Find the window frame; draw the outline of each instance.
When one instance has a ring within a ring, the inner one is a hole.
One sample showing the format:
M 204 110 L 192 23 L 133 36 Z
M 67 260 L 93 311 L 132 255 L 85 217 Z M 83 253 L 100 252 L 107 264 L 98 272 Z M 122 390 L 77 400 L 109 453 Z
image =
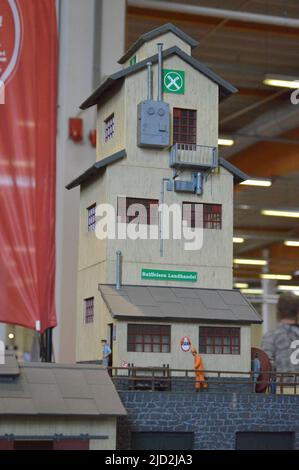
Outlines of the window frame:
M 182 201 L 182 220 L 187 222 L 187 226 L 193 229 L 195 228 L 195 219 L 194 215 L 195 211 L 192 210 L 195 205 L 203 205 L 203 220 L 202 218 L 203 225 L 202 229 L 222 230 L 222 204 L 199 203 L 187 201 Z M 207 216 L 211 213 L 208 212 L 209 207 L 220 208 L 219 212 L 214 211 L 213 215 L 217 215 L 220 214 L 220 218 L 219 220 L 215 217 L 216 220 L 209 220 L 212 219 Z M 184 218 L 184 206 L 186 206 L 191 204 L 191 218 L 190 225 L 188 220 Z
M 87 207 L 87 230 L 88 232 L 92 232 L 95 231 L 96 221 L 96 208 L 97 204 L 95 203 Z
M 197 143 L 197 110 L 195 109 L 182 108 L 174 107 L 173 109 L 172 136 L 173 144 L 196 145 Z M 186 119 L 186 124 L 182 123 Z M 182 116 L 185 112 L 186 116 Z
M 125 196 L 119 196 L 117 199 L 117 217 L 120 218 L 120 222 L 128 224 L 133 223 L 133 220 L 139 215 L 137 214 L 131 215 L 127 215 L 129 207 L 134 204 L 139 204 L 143 205 L 146 209 L 147 213 L 147 219 L 145 225 L 158 225 L 158 221 L 159 217 L 158 218 L 159 201 L 158 199 L 146 198 L 141 198 Z M 151 208 L 150 210 L 151 205 L 156 206 L 157 213 L 155 217 L 156 221 L 151 219 Z M 120 203 L 122 199 L 125 199 L 125 215 L 119 212 L 124 209 Z
M 169 354 L 171 351 L 171 325 L 150 324 L 128 323 L 127 326 L 127 352 L 140 353 L 156 353 Z M 153 336 L 159 336 L 160 340 L 158 343 L 154 341 Z M 141 351 L 136 349 L 136 345 L 141 345 Z M 168 341 L 166 342 L 163 341 L 163 337 L 168 337 Z M 154 350 L 156 345 L 159 345 L 159 351 Z M 150 346 L 150 351 L 145 350 L 145 346 Z M 168 351 L 163 351 L 163 346 L 167 346 Z M 140 341 L 136 341 L 137 336 L 142 337 Z M 150 337 L 150 342 L 146 341 L 145 337 Z
M 208 326 L 199 326 L 199 332 L 198 349 L 200 354 L 223 355 L 231 355 L 235 356 L 241 354 L 241 328 L 239 327 Z M 221 343 L 217 345 L 215 339 L 217 338 L 221 339 Z M 229 344 L 225 344 L 224 338 L 229 338 Z M 222 352 L 217 352 L 216 349 L 220 347 Z M 225 348 L 229 347 L 229 352 L 225 352 Z M 205 341 L 201 341 L 201 338 L 205 338 Z M 236 343 L 232 339 L 237 339 Z M 208 349 L 209 347 L 212 351 Z M 206 340 L 209 339 L 209 342 Z
M 86 325 L 94 323 L 94 297 L 89 297 L 84 299 L 84 324 L 86 324 Z M 89 310 L 91 310 L 91 314 L 90 312 Z
M 104 121 L 104 142 L 106 143 L 110 142 L 113 138 L 115 134 L 115 114 L 113 111 Z

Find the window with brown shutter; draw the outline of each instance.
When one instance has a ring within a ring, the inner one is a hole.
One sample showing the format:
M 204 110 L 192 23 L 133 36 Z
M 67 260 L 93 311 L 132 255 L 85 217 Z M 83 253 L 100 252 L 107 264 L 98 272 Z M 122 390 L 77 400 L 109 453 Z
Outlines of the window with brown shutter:
M 138 223 L 149 225 L 158 225 L 158 216 L 159 200 L 154 199 L 150 199 L 129 197 L 118 197 L 118 202 L 117 213 L 120 222 L 125 223 L 134 223 L 134 219 L 138 218 Z M 138 207 L 133 207 L 137 204 L 143 206 L 142 210 L 138 211 Z M 131 208 L 131 212 L 129 216 L 128 213 L 130 206 Z
M 138 324 L 128 324 L 127 337 L 127 352 L 151 352 L 170 353 L 170 325 L 160 325 Z
M 199 352 L 206 354 L 232 354 L 240 355 L 240 328 L 234 327 L 199 327 Z
M 221 230 L 222 226 L 222 204 L 205 204 L 197 203 L 183 202 L 183 220 L 187 221 L 187 226 L 193 228 L 201 228 L 196 225 L 196 207 L 201 204 L 203 212 L 202 217 L 198 219 L 202 223 L 202 227 L 206 229 L 216 229 Z

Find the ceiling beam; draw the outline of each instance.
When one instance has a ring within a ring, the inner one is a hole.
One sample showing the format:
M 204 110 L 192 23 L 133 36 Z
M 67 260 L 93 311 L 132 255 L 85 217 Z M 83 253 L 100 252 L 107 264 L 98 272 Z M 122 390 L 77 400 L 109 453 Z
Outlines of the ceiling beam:
M 299 269 L 299 248 L 289 247 L 281 243 L 273 243 L 266 248 L 269 250 L 269 255 L 268 272 L 275 274 L 292 274 Z M 248 276 L 250 272 L 250 276 L 257 275 L 263 272 L 263 267 L 255 266 L 234 265 L 234 276 L 239 277 L 244 277 L 245 272 Z M 261 249 L 247 251 L 245 258 L 263 259 L 263 254 Z
M 190 25 L 199 26 L 199 24 L 215 27 L 219 26 L 220 19 L 206 15 L 186 13 L 176 11 L 158 10 L 153 8 L 149 8 L 133 5 L 129 1 L 128 10 L 128 15 L 139 21 L 141 16 L 143 19 L 154 20 L 162 24 L 166 22 L 174 22 L 177 24 L 182 24 L 186 23 Z M 299 37 L 299 28 L 269 24 L 260 24 L 247 21 L 232 20 L 228 20 L 221 28 L 242 32 L 247 31 L 254 34 L 265 36 L 265 33 L 269 33 L 287 37 Z M 161 2 L 154 2 L 158 5 Z M 178 4 L 171 4 L 174 6 Z
M 237 166 L 241 170 L 246 173 L 253 176 L 270 177 L 283 176 L 299 172 L 298 144 L 280 144 L 276 142 L 259 142 L 234 155 L 229 159 L 230 163 Z M 283 134 L 282 137 L 293 139 L 299 139 L 299 129 L 295 129 Z
M 275 94 L 276 93 L 272 90 L 267 89 L 257 88 L 240 87 L 239 89 L 238 87 L 238 95 L 249 97 L 266 98 L 267 98 Z M 283 95 L 276 98 L 279 100 L 284 101 L 285 101 L 285 96 Z

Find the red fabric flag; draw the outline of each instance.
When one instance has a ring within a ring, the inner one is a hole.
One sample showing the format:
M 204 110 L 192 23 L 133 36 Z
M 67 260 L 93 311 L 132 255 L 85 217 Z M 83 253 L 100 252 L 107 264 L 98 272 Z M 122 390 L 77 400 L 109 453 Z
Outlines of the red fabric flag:
M 4 84 L 4 104 L 0 104 L 0 322 L 16 324 L 35 329 L 37 321 L 40 321 L 41 331 L 56 326 L 55 299 L 55 202 L 56 180 L 56 130 L 57 108 L 57 27 L 55 0 L 0 0 L 0 79 Z

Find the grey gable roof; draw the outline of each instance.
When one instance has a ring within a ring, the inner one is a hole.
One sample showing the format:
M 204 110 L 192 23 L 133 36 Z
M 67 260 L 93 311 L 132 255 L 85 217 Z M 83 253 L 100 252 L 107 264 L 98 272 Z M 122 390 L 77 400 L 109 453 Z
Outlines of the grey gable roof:
M 37 363 L 17 364 L 16 360 L 6 352 L 6 358 L 13 362 L 19 374 L 7 374 L 4 365 L 0 365 L 0 376 L 7 375 L 7 379 L 2 378 L 0 382 L 0 415 L 42 415 L 55 416 L 53 415 L 84 417 L 90 416 L 99 418 L 103 416 L 121 416 L 126 415 L 126 411 L 107 371 L 101 366 L 89 364 L 73 364 Z
M 197 46 L 198 42 L 181 30 L 171 23 L 168 23 L 161 26 L 150 31 L 145 33 L 139 37 L 135 43 L 133 43 L 123 56 L 119 59 L 118 63 L 122 64 L 128 60 L 143 44 L 159 36 L 168 32 L 171 32 L 191 46 L 193 48 Z
M 186 322 L 187 321 L 196 323 L 201 322 L 213 323 L 218 322 L 241 324 L 258 324 L 263 322 L 255 310 L 243 295 L 237 290 L 181 287 L 134 285 L 123 285 L 118 291 L 114 285 L 100 284 L 98 287 L 104 301 L 113 318 L 128 320 L 146 320 Z
M 76 178 L 67 185 L 66 184 L 66 189 L 70 190 L 71 189 L 75 187 L 80 185 L 87 180 L 97 173 L 99 170 L 104 169 L 109 165 L 126 157 L 126 152 L 124 149 L 120 151 L 97 162 L 90 167 L 83 173 Z
M 122 150 L 103 159 L 95 163 L 80 175 L 69 183 L 65 188 L 69 190 L 75 187 L 80 185 L 96 174 L 97 174 L 99 170 L 104 170 L 107 166 L 120 160 L 126 157 L 126 153 L 125 149 Z M 219 165 L 223 167 L 233 175 L 234 179 L 234 184 L 238 184 L 243 181 L 249 178 L 246 174 L 230 163 L 222 158 L 219 158 Z
M 158 60 L 158 53 L 136 64 L 119 71 L 107 77 L 105 77 L 97 88 L 80 106 L 81 109 L 86 109 L 97 104 L 104 93 L 114 85 L 129 75 L 137 72 L 146 67 L 148 62 L 156 63 Z M 214 82 L 219 85 L 219 99 L 221 100 L 238 91 L 235 87 L 225 80 L 220 77 L 206 66 L 186 53 L 176 46 L 170 48 L 163 51 L 163 59 L 175 54 L 195 69 L 200 72 Z

